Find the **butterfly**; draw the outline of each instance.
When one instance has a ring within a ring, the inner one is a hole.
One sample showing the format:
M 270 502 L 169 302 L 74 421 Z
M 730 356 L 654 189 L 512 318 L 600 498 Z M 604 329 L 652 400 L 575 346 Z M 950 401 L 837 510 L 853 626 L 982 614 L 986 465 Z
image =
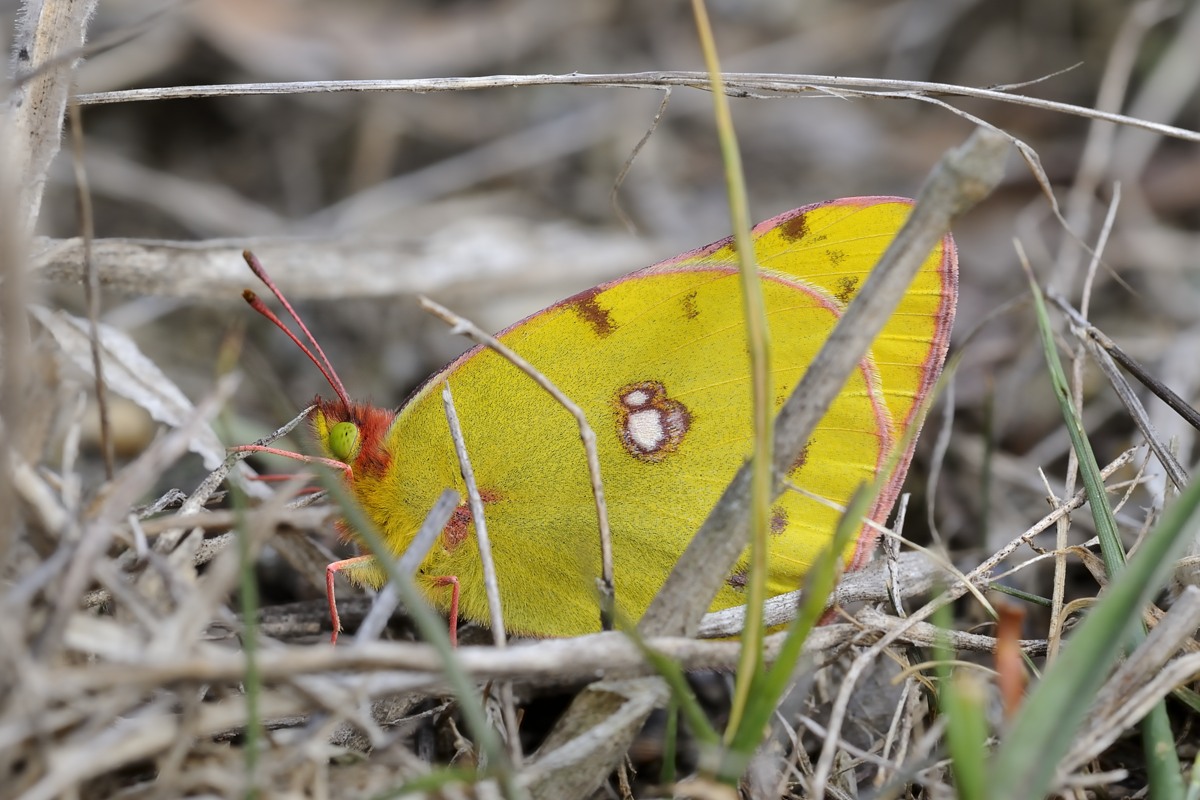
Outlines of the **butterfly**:
M 729 237 L 579 293 L 530 316 L 496 335 L 582 408 L 594 432 L 611 527 L 617 607 L 631 619 L 640 616 L 751 448 L 749 365 L 734 241 Z M 316 401 L 311 427 L 328 461 L 341 469 L 354 499 L 379 531 L 391 558 L 405 551 L 437 497 L 448 487 L 467 494 L 439 394 L 449 381 L 484 509 L 507 631 L 520 636 L 572 636 L 601 629 L 595 583 L 601 569 L 596 507 L 577 426 L 567 411 L 516 367 L 490 349 L 475 347 L 432 376 L 398 410 L 352 401 L 315 340 L 271 283 L 319 357 L 289 333 L 324 373 L 336 396 Z M 817 554 L 830 542 L 840 511 L 854 490 L 896 463 L 868 517 L 884 524 L 907 471 L 922 403 L 941 372 L 958 296 L 956 250 L 948 235 L 926 259 L 915 281 L 786 474 L 789 488 L 771 507 L 768 594 L 796 590 Z M 751 232 L 771 336 L 776 411 L 782 405 L 910 212 L 910 199 L 862 196 L 800 207 L 758 224 Z M 465 501 L 452 516 L 416 572 L 416 583 L 431 604 L 485 625 L 489 614 L 472 515 Z M 335 571 L 361 585 L 380 588 L 388 579 L 376 556 L 370 554 L 330 564 L 328 575 L 335 642 L 339 625 L 332 592 Z M 711 604 L 713 611 L 743 604 L 748 554 L 743 553 Z M 844 556 L 851 570 L 869 559 L 877 533 L 866 523 Z

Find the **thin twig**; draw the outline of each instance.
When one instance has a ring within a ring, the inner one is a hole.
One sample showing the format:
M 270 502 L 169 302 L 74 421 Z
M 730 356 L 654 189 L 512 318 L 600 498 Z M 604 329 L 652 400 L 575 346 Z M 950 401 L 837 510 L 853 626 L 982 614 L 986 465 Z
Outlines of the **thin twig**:
M 423 296 L 420 301 L 422 308 L 451 325 L 455 331 L 492 350 L 528 376 L 549 394 L 573 416 L 577 423 L 586 455 L 598 520 L 602 572 L 601 581 L 601 628 L 610 630 L 615 599 L 611 534 L 601 475 L 595 435 L 582 409 L 528 362 L 497 339 L 463 318 Z
M 1159 380 L 1143 365 L 1134 359 L 1102 331 L 1092 325 L 1076 311 L 1059 294 L 1051 292 L 1047 295 L 1065 313 L 1071 318 L 1073 326 L 1095 343 L 1097 347 L 1110 356 L 1134 376 L 1141 383 L 1193 427 L 1200 431 L 1200 413 L 1174 391 Z
M 112 481 L 114 473 L 114 449 L 108 410 L 107 389 L 104 377 L 98 326 L 100 313 L 99 281 L 92 258 L 92 243 L 95 237 L 94 217 L 90 190 L 83 155 L 83 133 L 80 107 L 76 104 L 70 104 L 68 116 L 72 145 L 72 162 L 76 183 L 76 193 L 83 250 L 85 298 L 90 329 L 89 333 L 94 381 L 99 418 L 100 442 L 106 479 Z
M 445 413 L 462 475 L 466 487 L 478 549 L 480 554 L 484 583 L 489 609 L 489 618 L 493 640 L 496 647 L 504 648 L 507 644 L 499 586 L 487 528 L 483 502 L 479 493 L 463 434 L 454 404 L 449 379 L 443 385 L 442 396 Z M 514 766 L 519 767 L 523 761 L 516 710 L 511 682 L 503 682 L 497 687 L 506 731 L 506 740 Z
M 628 231 L 636 232 L 637 228 L 633 221 L 626 213 L 619 200 L 619 191 L 639 154 L 657 130 L 666 112 L 671 96 L 671 87 L 663 89 L 663 96 L 657 112 L 646 130 L 630 152 L 614 180 L 610 193 L 610 204 L 616 216 Z
M 1177 490 L 1182 490 L 1189 481 L 1187 472 L 1153 425 L 1145 408 L 1114 362 L 1109 350 L 1100 343 L 1100 338 L 1107 340 L 1106 336 L 1093 326 L 1060 295 L 1050 292 L 1048 298 L 1065 313 L 1070 321 L 1072 333 L 1079 339 L 1081 345 L 1087 349 L 1110 383 Z M 1152 382 L 1173 396 L 1172 392 L 1155 379 L 1151 378 Z
M 76 99 L 80 104 L 87 105 L 178 99 L 264 95 L 387 92 L 420 93 L 557 85 L 593 86 L 608 88 L 649 88 L 679 86 L 709 91 L 709 78 L 705 72 L 657 71 L 639 73 L 506 75 L 395 80 L 304 81 L 268 83 L 220 84 L 153 88 L 81 94 Z M 1200 132 L 1075 105 L 1008 93 L 994 89 L 982 89 L 943 83 L 797 74 L 751 73 L 724 73 L 726 91 L 733 96 L 744 97 L 759 93 L 773 97 L 809 93 L 823 93 L 833 89 L 844 95 L 879 96 L 878 92 L 887 92 L 886 97 L 894 99 L 920 99 L 928 97 L 963 97 L 991 100 L 1125 125 L 1188 141 L 1200 142 Z
M 448 379 L 443 385 L 442 396 L 445 413 L 463 479 L 466 487 L 475 535 L 481 559 L 485 589 L 488 601 L 490 622 L 494 644 L 498 647 L 506 646 L 506 636 L 497 575 L 488 534 L 483 502 L 480 496 L 461 427 L 455 407 Z

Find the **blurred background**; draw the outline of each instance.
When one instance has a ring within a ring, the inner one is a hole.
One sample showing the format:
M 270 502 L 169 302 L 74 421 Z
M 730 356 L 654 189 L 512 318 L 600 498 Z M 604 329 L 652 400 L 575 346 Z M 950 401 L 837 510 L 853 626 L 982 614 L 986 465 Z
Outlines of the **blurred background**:
M 413 293 L 420 290 L 494 330 L 576 290 L 729 234 L 727 206 L 708 93 L 678 88 L 620 186 L 617 180 L 660 109 L 662 91 L 624 88 L 530 87 L 461 92 L 308 94 L 125 103 L 85 107 L 83 158 L 95 207 L 96 237 L 165 240 L 200 250 L 254 243 L 321 340 L 354 396 L 391 406 L 466 344 L 418 311 Z M 207 0 L 161 5 L 105 0 L 92 24 L 91 42 L 115 44 L 90 56 L 79 74 L 79 93 L 199 84 L 702 69 L 689 4 L 621 0 L 377 1 Z M 1196 130 L 1200 11 L 1191 2 L 908 0 L 714 0 L 708 4 L 726 71 L 851 75 L 989 87 L 1045 79 L 1017 90 L 1034 97 L 1127 113 Z M 957 227 L 962 286 L 956 346 L 992 311 L 1001 310 L 972 340 L 952 398 L 954 420 L 935 516 L 949 542 L 968 555 L 1012 538 L 1045 511 L 1039 467 L 1060 492 L 1068 443 L 1044 373 L 1012 240 L 1019 237 L 1040 277 L 1077 301 L 1087 252 L 1063 231 L 1027 165 L 1013 157 L 1003 188 Z M 1122 198 L 1093 297 L 1092 319 L 1192 402 L 1200 385 L 1197 229 L 1200 224 L 1200 161 L 1194 144 L 1020 105 L 941 97 L 943 101 L 1000 127 L 1032 146 L 1080 240 L 1092 244 L 1117 180 Z M 739 99 L 733 103 L 753 213 L 758 220 L 806 203 L 852 195 L 913 195 L 943 151 L 966 138 L 973 126 L 944 107 L 912 100 L 855 98 L 814 92 L 801 98 Z M 209 392 L 224 348 L 243 334 L 239 362 L 248 375 L 234 404 L 230 435 L 245 442 L 275 428 L 328 387 L 288 341 L 246 309 L 237 294 L 253 281 L 235 256 L 215 278 L 189 276 L 181 256 L 179 270 L 106 290 L 102 319 L 125 331 L 193 401 Z M 47 303 L 80 312 L 83 290 L 55 273 L 57 241 L 80 234 L 70 149 L 64 146 L 45 196 L 36 258 Z M 1089 376 L 1087 418 L 1103 463 L 1133 441 L 1133 431 L 1110 392 Z M 134 406 L 123 425 L 122 453 L 137 453 L 156 426 Z M 940 411 L 929 425 L 909 484 L 920 492 L 937 429 L 948 420 Z M 1190 464 L 1190 434 L 1155 405 L 1157 420 Z M 336 266 L 305 270 L 302 253 L 352 253 Z M 163 481 L 188 490 L 204 472 L 197 460 Z

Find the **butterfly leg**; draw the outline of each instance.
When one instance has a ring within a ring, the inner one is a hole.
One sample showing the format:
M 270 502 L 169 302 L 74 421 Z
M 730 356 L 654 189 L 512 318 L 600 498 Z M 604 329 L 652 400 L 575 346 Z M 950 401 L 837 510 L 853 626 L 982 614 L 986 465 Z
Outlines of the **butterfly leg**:
M 336 644 L 339 633 L 341 629 L 339 616 L 336 605 L 335 594 L 335 573 L 348 566 L 371 560 L 373 556 L 359 556 L 327 564 L 326 571 L 327 595 L 332 623 L 333 631 L 331 638 L 331 644 Z
M 451 601 L 448 616 L 448 631 L 450 642 L 452 646 L 457 646 L 457 631 L 458 613 L 460 594 L 460 585 L 457 576 L 441 576 L 433 578 L 433 581 L 440 585 L 451 585 Z

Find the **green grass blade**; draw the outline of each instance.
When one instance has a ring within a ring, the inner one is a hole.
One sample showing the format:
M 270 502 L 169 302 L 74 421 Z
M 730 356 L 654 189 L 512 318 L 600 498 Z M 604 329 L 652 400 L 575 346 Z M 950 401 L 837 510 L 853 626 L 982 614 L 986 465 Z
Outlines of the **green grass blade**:
M 1066 375 L 1053 340 L 1046 306 L 1039 287 L 1031 280 L 1035 303 L 1035 310 L 1050 376 L 1078 462 L 1101 547 L 1102 556 L 1111 579 L 1125 567 L 1126 557 L 1114 515 L 1109 504 L 1099 467 L 1079 414 L 1071 400 Z M 1181 770 L 1164 701 L 1154 707 L 1141 724 L 1150 785 L 1156 796 L 1170 800 L 1181 800 L 1183 793 Z M 1130 651 L 1143 640 L 1146 634 L 1144 623 L 1132 632 L 1128 647 Z
M 1149 787 L 1151 796 L 1168 800 L 1183 800 L 1185 793 L 1182 770 L 1175 744 L 1175 740 L 1165 700 L 1161 699 L 1140 723 L 1143 751 L 1145 756 Z
M 945 635 L 939 637 L 934 649 L 938 679 L 938 698 L 940 710 L 947 720 L 946 738 L 958 797 L 968 800 L 983 800 L 988 797 L 987 752 L 988 725 L 986 714 L 986 693 L 977 678 L 962 671 L 954 672 L 949 665 L 956 657 Z M 946 631 L 951 623 L 949 606 L 945 606 L 935 615 L 934 624 Z
M 991 776 L 992 796 L 998 800 L 1026 800 L 1046 795 L 1056 766 L 1069 747 L 1095 695 L 1130 640 L 1141 630 L 1141 611 L 1170 576 L 1177 559 L 1200 523 L 1200 481 L 1195 482 L 1170 506 L 1155 530 L 1146 537 L 1137 555 L 1113 579 L 1108 590 L 1069 640 L 1068 646 L 1031 693 L 996 755 Z M 1182 787 L 1177 771 L 1172 782 L 1155 787 L 1156 797 L 1182 797 L 1171 790 L 1172 784 Z M 1046 345 L 1048 363 L 1058 362 L 1047 327 L 1043 326 L 1043 340 Z M 1044 313 L 1044 304 L 1037 286 L 1033 286 L 1035 300 Z M 1082 430 L 1068 422 L 1073 437 Z
M 239 598 L 243 624 L 242 634 L 242 648 L 246 663 L 244 683 L 246 710 L 245 740 L 243 748 L 247 782 L 246 799 L 251 800 L 259 796 L 257 787 L 259 758 L 263 744 L 263 734 L 261 710 L 262 683 L 258 659 L 258 620 L 260 604 L 257 579 L 254 569 L 255 554 L 250 535 L 245 523 L 246 498 L 236 483 L 230 482 L 232 503 L 237 519 L 235 527 L 239 558 Z
M 659 781 L 662 786 L 671 786 L 676 780 L 676 763 L 678 740 L 678 724 L 680 708 L 678 699 L 673 694 L 669 701 L 666 711 L 666 726 L 663 737 L 662 767 Z
M 1200 694 L 1191 689 L 1182 686 L 1177 688 L 1173 691 L 1172 695 L 1181 702 L 1187 705 L 1193 712 L 1200 713 Z
M 616 620 L 620 630 L 628 636 L 668 685 L 672 701 L 677 705 L 693 734 L 702 745 L 715 746 L 719 744 L 721 737 L 709 722 L 699 702 L 687 681 L 683 668 L 675 661 L 650 647 L 637 628 L 636 624 L 617 611 Z
M 727 737 L 735 731 L 750 699 L 751 687 L 762 671 L 763 605 L 767 597 L 768 556 L 770 529 L 770 507 L 774 497 L 773 474 L 773 377 L 770 367 L 770 342 L 765 305 L 754 251 L 744 173 L 711 26 L 703 0 L 693 0 L 692 5 L 699 39 L 711 85 L 714 119 L 725 173 L 733 235 L 737 252 L 751 374 L 754 442 L 752 462 L 750 518 L 750 567 L 747 574 L 746 597 L 747 612 L 742 638 L 742 655 L 738 669 Z
M 799 612 L 790 624 L 785 641 L 773 665 L 754 681 L 744 717 L 732 737 L 728 737 L 731 749 L 749 757 L 761 742 L 767 725 L 781 698 L 791 684 L 793 675 L 802 655 L 803 644 L 824 613 L 828 599 L 841 576 L 842 556 L 851 540 L 861 530 L 862 522 L 877 492 L 861 486 L 852 497 L 828 546 L 823 548 L 807 574 Z
M 1031 281 L 1035 304 L 1035 310 L 1050 379 L 1063 416 L 1072 445 L 1077 457 L 1079 471 L 1085 487 L 1101 547 L 1102 555 L 1109 575 L 1114 576 L 1125 566 L 1125 554 L 1115 519 L 1107 500 L 1107 493 L 1099 467 L 1081 419 L 1072 402 L 1065 372 L 1055 345 L 1047 311 L 1040 288 Z

